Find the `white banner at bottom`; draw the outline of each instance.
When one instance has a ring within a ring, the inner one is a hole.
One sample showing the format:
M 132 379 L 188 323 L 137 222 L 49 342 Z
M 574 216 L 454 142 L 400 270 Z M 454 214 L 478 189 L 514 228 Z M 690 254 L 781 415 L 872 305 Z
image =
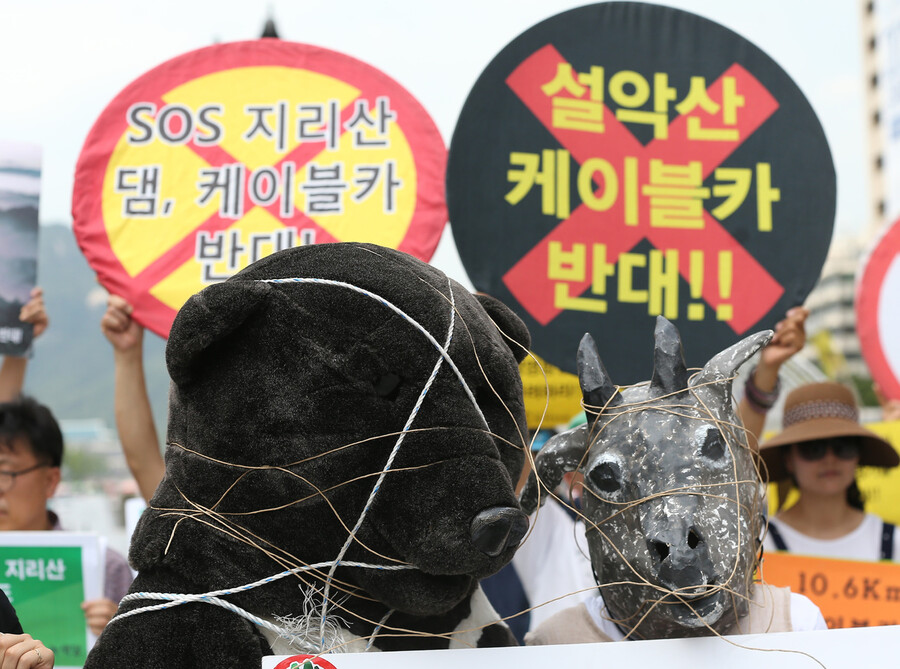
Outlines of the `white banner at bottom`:
M 436 669 L 520 669 L 526 667 L 663 666 L 667 669 L 760 669 L 814 669 L 821 666 L 830 669 L 878 669 L 898 666 L 900 655 L 900 625 L 823 631 L 664 640 L 502 648 L 327 654 L 307 660 L 308 655 L 263 657 L 262 669 Z

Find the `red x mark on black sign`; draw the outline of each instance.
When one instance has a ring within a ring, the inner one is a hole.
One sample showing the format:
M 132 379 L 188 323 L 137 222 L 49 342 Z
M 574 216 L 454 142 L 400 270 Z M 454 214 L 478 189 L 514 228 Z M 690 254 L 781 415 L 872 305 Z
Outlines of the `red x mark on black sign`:
M 690 269 L 689 250 L 704 250 L 704 276 L 716 276 L 718 252 L 731 251 L 733 263 L 733 316 L 727 322 L 737 334 L 743 333 L 765 316 L 783 294 L 783 288 L 756 259 L 733 238 L 716 219 L 704 210 L 702 229 L 675 229 L 650 226 L 650 198 L 639 198 L 638 225 L 626 226 L 621 196 L 607 211 L 594 211 L 582 204 L 526 254 L 504 275 L 503 281 L 522 306 L 544 326 L 562 312 L 554 303 L 554 284 L 547 278 L 550 242 L 560 242 L 565 249 L 577 243 L 588 245 L 601 241 L 607 246 L 606 262 L 613 263 L 645 238 L 657 249 L 679 249 L 679 273 L 688 280 Z M 506 80 L 512 90 L 579 164 L 593 157 L 603 157 L 622 175 L 626 156 L 638 158 L 638 184 L 647 183 L 651 158 L 677 165 L 700 161 L 704 180 L 775 112 L 779 105 L 758 80 L 736 63 L 706 90 L 712 100 L 721 99 L 723 77 L 733 77 L 745 103 L 737 117 L 738 140 L 697 141 L 687 138 L 687 120 L 691 115 L 709 120 L 713 116 L 699 108 L 678 117 L 669 125 L 667 140 L 655 139 L 644 147 L 608 108 L 604 109 L 605 132 L 601 134 L 552 127 L 552 99 L 541 90 L 542 85 L 553 80 L 560 64 L 567 62 L 551 44 L 537 51 L 519 65 Z M 714 281 L 704 281 L 703 298 L 713 309 L 724 301 Z M 582 294 L 592 283 L 588 271 L 583 281 L 571 282 L 574 294 Z

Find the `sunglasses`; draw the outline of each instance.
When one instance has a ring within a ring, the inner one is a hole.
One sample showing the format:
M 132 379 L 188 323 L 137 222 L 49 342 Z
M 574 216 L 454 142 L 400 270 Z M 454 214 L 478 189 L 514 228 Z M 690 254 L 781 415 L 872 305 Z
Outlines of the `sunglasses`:
M 797 453 L 800 458 L 807 461 L 814 461 L 821 460 L 829 449 L 838 459 L 845 460 L 852 460 L 859 457 L 861 452 L 860 445 L 857 441 L 852 440 L 830 439 L 825 439 L 795 444 Z

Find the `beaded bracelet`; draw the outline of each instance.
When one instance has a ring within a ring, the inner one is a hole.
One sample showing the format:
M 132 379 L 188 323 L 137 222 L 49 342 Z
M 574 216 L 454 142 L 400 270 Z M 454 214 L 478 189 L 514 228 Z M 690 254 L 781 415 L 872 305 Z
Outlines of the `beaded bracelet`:
M 776 384 L 773 390 L 769 392 L 763 391 L 756 386 L 754 379 L 756 367 L 754 367 L 747 378 L 745 385 L 745 396 L 751 408 L 760 413 L 765 414 L 773 407 L 779 396 L 781 385 L 780 377 L 777 379 Z

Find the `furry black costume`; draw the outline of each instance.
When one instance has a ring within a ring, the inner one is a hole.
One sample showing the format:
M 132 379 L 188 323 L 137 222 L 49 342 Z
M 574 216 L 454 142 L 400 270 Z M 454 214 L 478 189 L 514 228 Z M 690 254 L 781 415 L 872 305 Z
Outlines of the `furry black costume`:
M 268 632 L 238 612 L 204 602 L 179 603 L 127 598 L 89 656 L 86 667 L 259 666 L 260 656 L 274 652 L 383 649 L 515 644 L 505 625 L 494 623 L 476 581 L 508 563 L 527 526 L 512 489 L 523 464 L 527 432 L 517 363 L 530 344 L 526 328 L 512 312 L 492 298 L 472 295 L 437 270 L 405 254 L 372 245 L 346 243 L 300 247 L 276 253 L 192 297 L 178 313 L 165 352 L 172 381 L 165 477 L 135 531 L 129 559 L 139 571 L 130 593 L 211 593 L 243 586 L 292 569 L 319 565 L 240 592 L 207 597 L 228 602 L 270 625 Z M 168 608 L 125 615 L 151 606 Z

